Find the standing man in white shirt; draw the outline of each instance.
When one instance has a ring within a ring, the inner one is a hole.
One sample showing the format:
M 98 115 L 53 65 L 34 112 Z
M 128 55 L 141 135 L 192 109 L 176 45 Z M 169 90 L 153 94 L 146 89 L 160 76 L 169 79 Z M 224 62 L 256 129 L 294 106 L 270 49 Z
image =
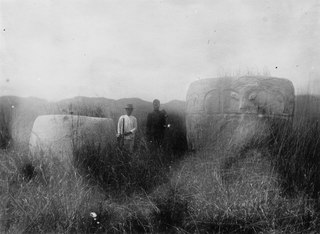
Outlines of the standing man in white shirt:
M 133 150 L 135 137 L 135 134 L 137 130 L 137 119 L 133 116 L 131 115 L 133 111 L 133 105 L 131 104 L 127 104 L 125 108 L 125 109 L 127 113 L 128 114 L 120 116 L 118 121 L 117 132 L 117 137 L 122 137 L 123 139 L 123 148 L 132 154 Z

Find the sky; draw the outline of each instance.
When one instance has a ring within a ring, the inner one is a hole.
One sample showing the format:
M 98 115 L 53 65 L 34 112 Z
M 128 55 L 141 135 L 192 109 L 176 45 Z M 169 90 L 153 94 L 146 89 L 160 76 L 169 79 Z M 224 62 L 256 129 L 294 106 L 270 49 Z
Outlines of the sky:
M 157 98 L 164 102 L 176 99 L 184 101 L 190 83 L 200 79 L 218 77 L 228 75 L 263 74 L 290 79 L 293 83 L 297 93 L 309 92 L 320 95 L 320 1 L 316 0 L 210 0 L 206 1 L 174 0 L 84 0 L 0 0 L 0 95 L 15 95 L 25 97 L 32 96 L 54 101 L 76 96 L 103 97 L 115 99 L 136 97 L 149 101 Z

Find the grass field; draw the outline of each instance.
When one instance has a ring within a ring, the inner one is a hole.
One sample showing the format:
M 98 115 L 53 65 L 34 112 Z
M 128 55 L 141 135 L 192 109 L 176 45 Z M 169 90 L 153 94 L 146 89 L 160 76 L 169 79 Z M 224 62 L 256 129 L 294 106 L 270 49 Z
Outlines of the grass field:
M 320 117 L 319 100 L 310 96 L 301 96 L 296 103 L 296 115 L 292 126 L 272 125 L 274 134 L 262 142 L 256 142 L 244 151 L 235 152 L 232 156 L 221 145 L 195 152 L 184 152 L 177 150 L 170 150 L 173 146 L 169 144 L 165 151 L 151 152 L 141 146 L 143 137 L 139 140 L 137 153 L 128 155 L 116 149 L 99 150 L 87 145 L 75 153 L 75 167 L 65 171 L 63 162 L 41 161 L 29 158 L 25 148 L 11 148 L 0 150 L 0 168 L 1 232 L 16 233 L 142 233 L 285 233 L 317 233 L 320 229 L 319 195 L 320 189 L 320 127 L 318 123 Z M 86 160 L 80 160 L 84 154 Z M 225 160 L 231 157 L 232 161 Z

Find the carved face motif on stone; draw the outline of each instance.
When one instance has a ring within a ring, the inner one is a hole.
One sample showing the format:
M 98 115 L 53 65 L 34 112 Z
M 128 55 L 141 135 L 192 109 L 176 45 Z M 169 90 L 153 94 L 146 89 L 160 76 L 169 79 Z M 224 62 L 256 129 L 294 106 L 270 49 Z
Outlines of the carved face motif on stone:
M 294 88 L 291 81 L 282 78 L 243 76 L 245 77 L 223 78 L 216 78 L 197 81 L 191 84 L 187 97 L 187 132 L 189 144 L 196 148 L 201 145 L 207 140 L 212 143 L 217 136 L 221 139 L 225 139 L 228 144 L 239 139 L 247 140 L 258 132 L 259 133 L 264 126 L 268 126 L 268 122 L 271 118 L 276 121 L 291 120 L 294 110 Z M 260 137 L 264 134 L 269 134 L 265 129 Z M 260 118 L 262 117 L 272 117 L 270 118 Z
M 237 113 L 239 112 L 240 98 L 241 98 L 238 92 L 232 89 L 225 89 L 227 90 L 223 90 L 223 112 L 226 113 Z
M 239 107 L 238 112 L 243 113 L 253 114 L 272 115 L 280 115 L 284 114 L 285 105 L 285 101 L 282 93 L 275 89 L 267 89 L 260 85 L 251 85 L 247 86 L 238 87 L 238 91 L 237 95 L 239 102 Z
M 243 89 L 239 92 L 232 90 L 223 90 L 222 94 L 221 96 L 218 90 L 213 90 L 207 93 L 205 97 L 204 104 L 205 110 L 207 114 L 232 113 L 240 113 L 265 114 L 269 115 L 278 114 L 283 114 L 284 110 L 284 99 L 281 93 L 276 91 L 264 90 L 257 87 L 251 87 Z

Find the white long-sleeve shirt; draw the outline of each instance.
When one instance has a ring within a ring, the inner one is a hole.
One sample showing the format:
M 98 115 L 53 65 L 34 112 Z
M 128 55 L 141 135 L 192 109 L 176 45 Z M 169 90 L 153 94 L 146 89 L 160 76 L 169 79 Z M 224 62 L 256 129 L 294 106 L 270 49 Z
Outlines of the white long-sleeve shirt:
M 125 133 L 132 132 L 132 134 L 123 137 L 126 139 L 134 139 L 136 131 L 137 131 L 137 120 L 134 116 L 130 115 L 131 116 L 125 115 L 120 116 L 120 117 L 118 121 L 117 131 L 118 135 Z M 123 120 L 124 122 L 124 132 L 123 129 Z

